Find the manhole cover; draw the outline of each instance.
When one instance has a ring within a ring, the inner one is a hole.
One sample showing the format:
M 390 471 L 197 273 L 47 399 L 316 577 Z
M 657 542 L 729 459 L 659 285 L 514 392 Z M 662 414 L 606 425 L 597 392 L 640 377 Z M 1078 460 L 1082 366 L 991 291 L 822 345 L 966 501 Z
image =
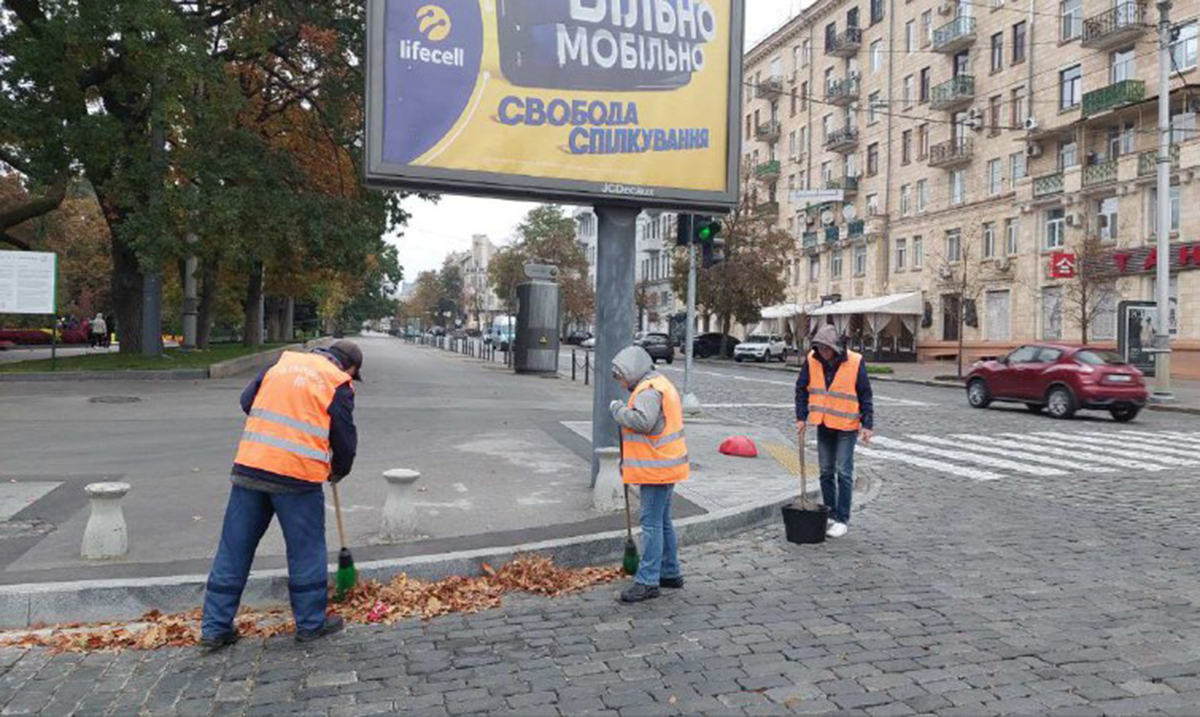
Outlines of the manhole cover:
M 89 399 L 89 403 L 116 404 L 124 404 L 140 402 L 140 398 L 132 396 L 100 396 L 98 397 L 93 397 Z

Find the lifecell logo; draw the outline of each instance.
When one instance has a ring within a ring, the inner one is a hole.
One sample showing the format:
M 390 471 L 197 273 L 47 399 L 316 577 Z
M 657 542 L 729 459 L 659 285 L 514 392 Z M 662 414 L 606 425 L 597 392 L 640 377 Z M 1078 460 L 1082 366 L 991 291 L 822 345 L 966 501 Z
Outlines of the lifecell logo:
M 440 42 L 448 36 L 452 28 L 452 24 L 448 13 L 440 6 L 430 4 L 420 7 L 417 11 L 418 29 L 430 42 Z

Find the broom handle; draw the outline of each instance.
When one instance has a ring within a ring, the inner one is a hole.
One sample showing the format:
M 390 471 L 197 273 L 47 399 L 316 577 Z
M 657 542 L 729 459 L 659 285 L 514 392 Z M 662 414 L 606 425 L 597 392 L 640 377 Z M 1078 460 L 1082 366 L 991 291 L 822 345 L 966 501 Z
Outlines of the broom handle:
M 335 508 L 336 521 L 339 536 L 340 546 L 343 549 L 346 545 L 343 522 L 342 513 L 340 505 L 340 497 L 337 483 L 332 483 L 332 491 Z

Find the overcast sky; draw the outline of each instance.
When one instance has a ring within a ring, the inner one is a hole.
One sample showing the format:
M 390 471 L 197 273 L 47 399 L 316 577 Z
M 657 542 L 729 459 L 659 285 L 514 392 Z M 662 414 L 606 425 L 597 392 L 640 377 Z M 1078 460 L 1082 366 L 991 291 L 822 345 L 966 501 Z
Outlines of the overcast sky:
M 414 280 L 420 271 L 439 268 L 446 253 L 469 249 L 473 234 L 487 234 L 498 246 L 508 243 L 519 221 L 535 204 L 522 202 L 443 195 L 439 203 L 433 204 L 414 198 L 405 200 L 405 207 L 413 216 L 399 234 L 387 238 L 397 246 L 407 282 Z M 748 0 L 747 4 L 746 47 L 750 47 L 781 25 L 802 6 L 807 6 L 810 0 Z

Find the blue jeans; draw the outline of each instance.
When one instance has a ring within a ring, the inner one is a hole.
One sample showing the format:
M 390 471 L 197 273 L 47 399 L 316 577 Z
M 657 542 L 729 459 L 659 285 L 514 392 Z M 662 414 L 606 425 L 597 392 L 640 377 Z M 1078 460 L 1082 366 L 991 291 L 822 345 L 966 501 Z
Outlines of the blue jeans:
M 274 516 L 278 516 L 286 544 L 290 599 L 298 632 L 316 630 L 325 623 L 328 584 L 325 530 L 325 507 L 323 489 L 294 494 L 275 494 L 252 490 L 234 485 L 231 490 L 218 549 L 206 587 L 201 629 L 203 637 L 214 638 L 233 631 L 235 618 L 258 544 Z
M 817 436 L 822 503 L 830 509 L 830 517 L 837 522 L 848 524 L 850 519 L 854 481 L 853 474 L 853 456 L 859 431 L 844 431 L 832 429 L 822 425 L 818 427 Z
M 681 573 L 678 557 L 678 545 L 671 517 L 671 502 L 674 484 L 661 485 L 644 485 L 640 486 L 641 507 L 642 553 L 635 581 L 644 585 L 658 587 L 662 578 L 678 578 Z

